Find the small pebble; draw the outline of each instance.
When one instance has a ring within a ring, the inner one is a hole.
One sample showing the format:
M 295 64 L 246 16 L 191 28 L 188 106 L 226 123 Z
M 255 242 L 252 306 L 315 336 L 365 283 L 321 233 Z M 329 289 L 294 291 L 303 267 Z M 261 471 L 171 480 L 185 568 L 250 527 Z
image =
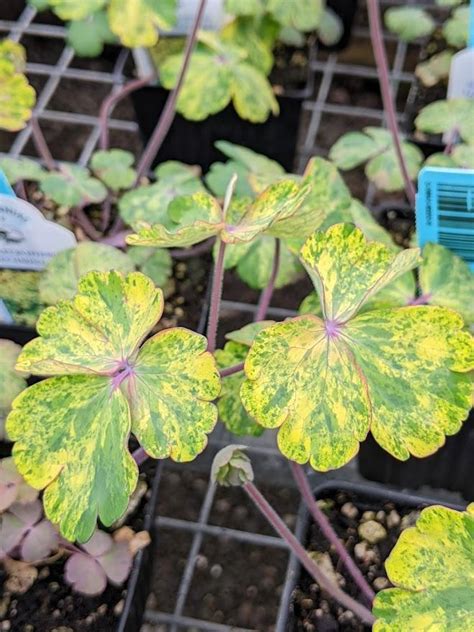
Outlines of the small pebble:
M 354 615 L 350 610 L 346 610 L 339 615 L 338 619 L 339 623 L 343 624 L 347 624 L 351 623 L 354 619 Z
M 53 609 L 52 616 L 56 618 L 57 618 L 61 616 L 61 611 L 59 609 L 55 609 L 54 611 Z
M 216 503 L 216 508 L 219 513 L 223 513 L 228 512 L 231 506 L 230 502 L 226 499 L 218 499 Z
M 313 600 L 309 598 L 306 598 L 301 600 L 301 607 L 306 610 L 310 610 L 314 608 L 314 604 Z
M 350 519 L 354 519 L 358 516 L 359 512 L 357 508 L 354 504 L 350 502 L 346 502 L 341 508 L 341 514 Z
M 221 565 L 217 564 L 215 564 L 210 568 L 210 572 L 211 576 L 215 579 L 217 579 L 222 575 L 223 569 Z
M 385 577 L 381 576 L 374 579 L 373 584 L 374 589 L 378 591 L 387 588 L 390 584 L 389 580 Z
M 107 610 L 107 604 L 102 604 L 98 607 L 97 612 L 98 614 L 103 616 L 104 615 L 106 614 Z
M 387 516 L 386 521 L 387 527 L 390 529 L 398 526 L 399 525 L 401 520 L 399 515 L 396 510 L 391 510 Z
M 57 589 L 58 591 L 60 587 L 59 583 L 55 582 L 51 582 L 49 585 L 49 590 L 52 592 L 57 592 Z
M 375 544 L 383 540 L 387 537 L 387 532 L 385 528 L 380 524 L 374 520 L 369 520 L 366 522 L 364 522 L 359 526 L 358 531 L 360 537 L 371 544 Z
M 401 519 L 401 529 L 403 530 L 409 527 L 414 526 L 421 512 L 417 511 L 413 511 L 406 515 Z
M 11 622 L 8 620 L 6 620 L 2 622 L 2 630 L 3 630 L 7 631 L 11 629 Z
M 376 516 L 376 513 L 373 511 L 365 511 L 362 515 L 362 521 L 364 521 L 375 520 Z
M 354 548 L 354 553 L 356 558 L 368 564 L 373 561 L 377 560 L 377 555 L 375 551 L 371 549 L 366 541 L 363 541 L 356 544 Z
M 257 596 L 258 592 L 258 588 L 254 585 L 251 585 L 247 587 L 246 592 L 247 597 L 251 598 L 255 598 Z
M 43 579 L 47 578 L 50 574 L 50 572 L 49 568 L 45 566 L 41 569 L 40 570 L 38 575 L 39 579 Z
M 208 558 L 203 555 L 198 555 L 196 558 L 196 568 L 200 570 L 204 570 L 208 568 Z
M 381 523 L 384 523 L 386 518 L 386 515 L 384 511 L 382 510 L 381 510 L 376 513 L 376 520 Z

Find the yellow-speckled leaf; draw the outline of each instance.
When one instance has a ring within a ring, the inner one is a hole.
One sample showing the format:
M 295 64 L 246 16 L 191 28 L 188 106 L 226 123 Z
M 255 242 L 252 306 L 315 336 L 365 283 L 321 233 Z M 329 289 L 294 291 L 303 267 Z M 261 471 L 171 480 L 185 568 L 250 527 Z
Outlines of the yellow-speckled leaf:
M 23 128 L 31 116 L 32 108 L 34 107 L 36 96 L 35 91 L 25 76 L 17 71 L 14 62 L 7 59 L 0 58 L 0 127 L 9 131 L 17 131 Z
M 360 231 L 351 225 L 336 225 L 324 233 L 317 233 L 309 239 L 303 249 L 304 258 L 322 299 L 324 320 L 312 315 L 303 316 L 274 325 L 258 334 L 245 363 L 246 380 L 241 389 L 242 401 L 249 414 L 266 428 L 281 427 L 278 437 L 279 449 L 289 458 L 301 463 L 309 462 L 315 469 L 326 470 L 343 466 L 357 453 L 359 445 L 370 429 L 381 446 L 399 459 L 407 459 L 411 454 L 421 457 L 431 454 L 443 444 L 445 435 L 457 433 L 471 406 L 472 388 L 469 372 L 474 366 L 474 341 L 455 312 L 441 307 L 407 307 L 395 309 L 375 309 L 356 315 L 363 305 L 381 289 L 414 266 L 418 260 L 417 249 L 397 254 L 380 244 L 365 241 Z
M 148 0 L 110 0 L 108 11 L 109 22 L 112 32 L 117 35 L 124 46 L 132 48 L 137 47 L 152 47 L 158 42 L 158 28 L 165 30 L 171 29 L 175 21 L 176 0 L 156 0 L 152 2 Z
M 236 111 L 241 118 L 248 120 L 254 123 L 260 123 L 265 122 L 270 114 L 278 115 L 279 111 L 279 105 L 273 92 L 272 87 L 265 75 L 255 67 L 248 63 L 240 63 L 233 66 L 232 79 L 232 85 L 233 103 Z
M 443 246 L 429 243 L 423 248 L 423 261 L 420 267 L 420 283 L 422 294 L 430 304 L 450 307 L 462 315 L 467 325 L 474 324 L 474 274 L 470 269 L 467 263 Z
M 107 0 L 48 0 L 49 5 L 56 15 L 63 21 L 76 20 L 81 20 L 98 11 L 103 8 Z
M 474 505 L 470 505 L 464 513 L 440 506 L 432 506 L 423 510 L 415 526 L 403 532 L 386 562 L 388 577 L 396 587 L 381 591 L 375 598 L 373 612 L 377 619 L 373 628 L 374 632 L 395 632 L 412 630 L 418 632 L 466 632 L 474 628 Z
M 17 368 L 38 375 L 79 374 L 94 374 L 111 375 L 121 362 L 131 357 L 145 337 L 161 316 L 163 305 L 162 293 L 146 275 L 137 272 L 124 276 L 116 271 L 102 273 L 92 272 L 81 278 L 78 287 L 78 293 L 73 300 L 62 302 L 45 310 L 38 321 L 37 328 L 40 337 L 25 345 L 17 363 Z
M 39 289 L 42 302 L 52 305 L 62 300 L 73 298 L 77 291 L 79 279 L 89 272 L 94 271 L 104 272 L 112 269 L 119 272 L 126 273 L 134 271 L 134 263 L 126 254 L 114 247 L 93 242 L 83 242 L 73 248 L 62 251 L 53 257 L 48 264 L 46 269 L 40 280 Z
M 259 436 L 264 432 L 264 428 L 256 423 L 248 414 L 242 404 L 240 397 L 240 390 L 245 377 L 242 371 L 226 377 L 222 380 L 222 390 L 217 404 L 218 408 L 219 418 L 224 424 L 229 431 L 238 436 Z M 224 348 L 216 351 L 215 355 L 219 368 L 221 369 L 238 364 L 244 361 L 248 352 L 249 346 L 232 341 L 227 343 Z
M 217 410 L 212 402 L 220 393 L 220 380 L 214 358 L 207 350 L 207 340 L 202 336 L 180 327 L 160 332 L 144 344 L 139 353 L 134 366 L 134 376 L 124 387 L 129 397 L 132 419 L 132 431 L 148 454 L 155 458 L 171 457 L 174 461 L 190 461 L 206 447 L 207 434 L 212 431 L 217 420 Z
M 26 386 L 26 375 L 14 369 L 18 356 L 21 351 L 21 347 L 10 340 L 6 340 L 0 339 L 0 422 L 5 414 L 7 413 L 13 400 Z
M 323 233 L 316 233 L 308 239 L 301 251 L 301 258 L 322 300 L 324 318 L 342 323 L 349 319 L 375 294 L 395 279 L 416 266 L 420 262 L 419 249 L 409 249 L 395 253 L 384 245 L 376 242 L 367 242 L 361 230 L 350 224 L 336 224 Z
M 127 243 L 139 246 L 170 247 L 188 247 L 217 234 L 224 227 L 221 207 L 213 197 L 201 191 L 190 196 L 181 196 L 172 201 L 168 207 L 168 215 L 174 223 L 175 228 L 168 228 L 162 224 L 151 225 L 145 222 L 139 222 L 137 226 L 138 233 L 127 237 Z
M 98 516 L 105 525 L 110 525 L 124 513 L 129 497 L 136 485 L 138 468 L 125 446 L 130 432 L 130 416 L 127 401 L 119 389 L 111 390 L 110 380 L 104 377 L 82 376 L 63 376 L 49 379 L 30 387 L 16 399 L 7 421 L 7 430 L 12 440 L 16 441 L 13 451 L 14 460 L 19 472 L 31 486 L 37 489 L 46 488 L 43 501 L 47 517 L 54 523 L 58 523 L 63 536 L 71 540 L 85 541 L 93 534 Z

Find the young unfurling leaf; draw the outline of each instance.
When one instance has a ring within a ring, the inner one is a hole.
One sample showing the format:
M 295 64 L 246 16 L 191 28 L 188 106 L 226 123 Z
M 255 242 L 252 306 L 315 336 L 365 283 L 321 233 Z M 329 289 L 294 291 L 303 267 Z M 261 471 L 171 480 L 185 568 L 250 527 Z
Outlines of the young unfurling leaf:
M 302 260 L 321 298 L 323 318 L 303 316 L 274 325 L 257 336 L 245 363 L 246 380 L 241 389 L 242 402 L 252 417 L 265 428 L 281 427 L 278 437 L 279 449 L 289 458 L 300 463 L 309 462 L 315 469 L 326 470 L 343 466 L 357 453 L 359 444 L 370 430 L 379 444 L 398 459 L 405 460 L 412 454 L 419 457 L 427 456 L 443 444 L 445 435 L 457 432 L 471 405 L 472 387 L 468 371 L 474 367 L 474 341 L 464 329 L 462 319 L 449 309 L 429 306 L 374 310 L 358 314 L 365 303 L 381 289 L 419 263 L 419 252 L 416 248 L 395 253 L 382 244 L 366 242 L 360 230 L 351 225 L 338 224 L 309 238 L 301 252 Z
M 37 323 L 39 337 L 25 346 L 16 367 L 38 375 L 56 375 L 27 389 L 15 401 L 7 422 L 7 430 L 15 444 L 13 454 L 18 469 L 28 483 L 44 492 L 45 513 L 51 521 L 58 524 L 65 538 L 85 541 L 92 535 L 98 515 L 105 525 L 110 525 L 124 512 L 137 480 L 137 468 L 127 448 L 128 436 L 132 431 L 150 456 L 185 461 L 193 459 L 206 445 L 206 436 L 216 424 L 217 413 L 212 401 L 219 395 L 220 383 L 214 360 L 206 350 L 206 338 L 185 329 L 177 328 L 163 331 L 141 344 L 161 316 L 163 308 L 162 292 L 144 275 L 136 272 L 125 276 L 116 272 L 91 272 L 80 280 L 76 297 L 45 310 Z
M 249 458 L 244 452 L 245 446 L 241 445 L 229 445 L 218 452 L 214 458 L 211 470 L 211 480 L 216 483 L 223 486 L 240 486 L 252 481 L 254 477 L 252 465 Z
M 385 564 L 388 577 L 395 587 L 383 590 L 374 598 L 373 613 L 377 619 L 373 628 L 374 632 L 398 632 L 402 630 L 438 630 L 442 632 L 461 632 L 474 629 L 474 603 L 472 597 L 474 590 L 474 505 L 470 504 L 464 513 L 440 506 L 432 506 L 423 510 L 415 526 L 405 530 L 401 535 Z

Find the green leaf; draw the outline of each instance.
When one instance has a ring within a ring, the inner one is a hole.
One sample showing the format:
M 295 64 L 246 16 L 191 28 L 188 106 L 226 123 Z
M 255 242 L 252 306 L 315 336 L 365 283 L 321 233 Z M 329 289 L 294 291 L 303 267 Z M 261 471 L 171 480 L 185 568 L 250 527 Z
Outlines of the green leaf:
M 467 169 L 474 169 L 474 145 L 469 145 L 461 144 L 455 146 L 452 152 L 451 156 L 457 166 Z
M 277 444 L 284 455 L 300 464 L 309 461 L 313 468 L 323 471 L 343 466 L 357 453 L 359 445 L 370 430 L 379 444 L 395 457 L 405 461 L 411 454 L 420 457 L 429 455 L 444 443 L 445 435 L 457 432 L 470 407 L 472 388 L 468 372 L 474 365 L 474 340 L 463 328 L 462 320 L 452 311 L 441 307 L 409 307 L 368 311 L 357 315 L 362 306 L 383 287 L 417 265 L 420 253 L 416 248 L 395 253 L 381 244 L 365 241 L 360 230 L 351 225 L 340 224 L 309 238 L 302 250 L 302 260 L 322 298 L 323 320 L 313 315 L 302 316 L 268 327 L 257 336 L 245 363 L 246 380 L 241 389 L 242 402 L 248 413 L 261 425 L 268 428 L 280 427 Z
M 239 16 L 259 16 L 263 14 L 265 10 L 265 5 L 264 0 L 225 0 L 225 6 L 226 10 L 229 14 Z
M 329 7 L 325 7 L 320 23 L 317 30 L 318 32 L 318 37 L 321 42 L 327 46 L 332 46 L 338 43 L 341 39 L 344 31 L 344 27 L 341 19 L 338 14 Z
M 122 219 L 136 230 L 140 222 L 146 222 L 150 224 L 161 223 L 170 228 L 174 226 L 167 213 L 170 202 L 175 198 L 182 195 L 189 195 L 199 192 L 204 192 L 204 188 L 199 178 L 200 172 L 198 168 L 172 161 L 160 164 L 154 171 L 158 181 L 154 184 L 142 186 L 125 193 L 119 200 L 119 211 Z
M 108 17 L 111 30 L 120 40 L 123 45 L 130 48 L 142 47 L 146 48 L 154 46 L 158 40 L 158 29 L 167 30 L 171 29 L 175 22 L 176 16 L 176 0 L 138 0 L 109 0 Z
M 9 183 L 13 185 L 20 181 L 41 181 L 46 172 L 39 163 L 34 160 L 26 158 L 13 158 L 6 156 L 0 159 L 0 167 L 4 172 Z
M 429 35 L 434 31 L 436 24 L 432 16 L 426 11 L 417 7 L 405 7 L 391 7 L 384 13 L 385 24 L 389 30 L 399 36 L 402 41 L 409 42 L 420 37 L 425 37 Z
M 441 134 L 447 132 L 457 132 L 465 142 L 471 145 L 474 144 L 474 102 L 470 99 L 450 99 L 436 101 L 423 108 L 420 112 L 415 120 L 416 128 L 420 131 L 433 134 Z
M 21 347 L 10 340 L 6 340 L 0 339 L 0 419 L 7 414 L 14 399 L 22 390 L 26 388 L 26 380 L 27 374 L 15 370 L 15 366 L 18 356 L 21 351 Z
M 124 512 L 137 480 L 137 468 L 127 449 L 129 435 L 132 431 L 146 451 L 155 458 L 170 456 L 176 460 L 190 460 L 206 445 L 206 436 L 215 423 L 217 415 L 212 401 L 219 395 L 219 376 L 212 355 L 206 351 L 206 340 L 198 334 L 179 328 L 162 331 L 139 347 L 162 314 L 163 296 L 150 279 L 137 272 L 124 276 L 116 272 L 91 272 L 80 280 L 76 297 L 44 311 L 38 323 L 39 337 L 25 346 L 17 362 L 17 370 L 28 370 L 37 375 L 58 375 L 26 389 L 16 400 L 7 421 L 7 429 L 15 444 L 13 452 L 18 469 L 28 483 L 38 489 L 46 488 L 44 495 L 45 512 L 51 521 L 60 525 L 61 533 L 70 540 L 86 541 L 94 531 L 97 515 L 108 527 Z
M 249 458 L 244 452 L 245 446 L 239 445 L 229 445 L 217 452 L 212 464 L 210 477 L 212 482 L 226 487 L 233 486 L 242 486 L 254 480 L 254 476 L 253 469 Z
M 25 62 L 25 54 L 22 46 L 9 40 L 3 40 L 0 44 L 0 128 L 13 132 L 21 130 L 29 119 L 36 100 L 36 92 L 22 73 Z
M 133 184 L 136 178 L 136 171 L 132 167 L 134 160 L 133 153 L 119 149 L 112 149 L 110 150 L 103 150 L 94 152 L 91 159 L 91 168 L 107 187 L 115 191 L 130 188 Z
M 420 63 L 416 66 L 415 73 L 425 87 L 432 87 L 442 80 L 448 78 L 450 69 L 453 52 L 449 50 L 445 50 L 435 54 L 426 61 Z
M 259 436 L 264 432 L 264 428 L 260 426 L 248 415 L 243 406 L 240 399 L 240 389 L 245 378 L 242 371 L 229 376 L 223 379 L 220 397 L 217 403 L 219 418 L 230 432 L 238 436 Z M 221 369 L 235 365 L 244 361 L 248 352 L 248 346 L 231 341 L 225 344 L 224 350 L 216 350 L 215 357 L 219 368 Z
M 107 0 L 49 0 L 49 6 L 60 19 L 64 21 L 77 20 L 81 20 L 102 9 L 106 4 Z
M 263 73 L 246 61 L 246 51 L 226 41 L 215 33 L 203 32 L 200 36 L 202 43 L 191 58 L 186 77 L 178 98 L 177 109 L 187 119 L 196 121 L 203 120 L 225 108 L 232 100 L 237 113 L 243 118 L 256 122 L 264 122 L 271 113 L 278 114 L 278 103 L 273 94 L 271 86 Z M 169 56 L 160 67 L 160 80 L 165 88 L 170 90 L 175 86 L 183 63 L 183 54 Z
M 273 18 L 282 25 L 293 27 L 300 31 L 307 32 L 316 29 L 319 25 L 323 16 L 324 4 L 322 0 L 267 0 L 267 11 L 271 13 Z
M 74 50 L 77 55 L 81 57 L 95 57 L 101 54 L 105 44 L 111 44 L 116 42 L 116 38 L 110 29 L 107 14 L 103 11 L 99 11 L 84 18 L 84 19 L 71 22 L 67 25 L 67 39 L 68 43 Z
M 244 198 L 254 197 L 254 191 L 249 181 L 249 171 L 241 164 L 231 160 L 226 163 L 217 162 L 212 164 L 208 172 L 205 177 L 205 181 L 206 185 L 217 198 L 224 198 L 228 186 L 234 174 L 237 175 L 237 179 L 234 193 L 237 198 L 246 197 Z
M 397 587 L 381 591 L 375 598 L 373 612 L 377 619 L 373 628 L 374 632 L 397 632 L 401 630 L 437 630 L 441 632 L 461 632 L 472 629 L 474 625 L 474 610 L 472 596 L 474 589 L 474 507 L 471 503 L 463 513 L 443 506 L 431 506 L 422 511 L 415 527 L 406 529 L 401 535 L 385 564 L 389 580 Z
M 63 165 L 60 172 L 49 173 L 43 177 L 40 183 L 40 188 L 43 193 L 57 204 L 69 208 L 84 203 L 100 202 L 104 200 L 107 194 L 107 190 L 101 182 L 95 178 L 91 177 L 88 169 L 77 165 Z
M 474 274 L 470 269 L 466 262 L 446 248 L 438 244 L 428 243 L 423 250 L 423 259 L 420 267 L 419 278 L 422 295 L 427 297 L 427 302 L 433 305 L 439 305 L 450 308 L 458 312 L 464 318 L 466 325 L 474 324 Z
M 340 168 L 345 170 L 351 169 L 368 161 L 365 170 L 366 175 L 379 188 L 386 191 L 394 191 L 403 189 L 404 182 L 390 132 L 381 128 L 365 127 L 363 132 L 350 132 L 342 136 L 330 150 L 329 157 Z M 423 156 L 420 150 L 413 144 L 406 142 L 402 142 L 402 151 L 404 155 L 410 177 L 415 179 L 421 166 Z
M 39 296 L 39 282 L 41 277 L 41 273 L 32 271 L 0 270 L 0 299 L 4 301 L 9 312 L 13 318 L 15 323 L 34 327 L 39 316 L 44 307 Z
M 113 269 L 119 272 L 126 273 L 134 271 L 134 264 L 128 256 L 118 249 L 108 245 L 91 242 L 82 242 L 73 248 L 62 251 L 55 255 L 49 262 L 40 280 L 39 287 L 41 301 L 52 306 L 62 300 L 73 298 L 77 291 L 79 279 L 87 273 L 93 271 L 105 272 Z
M 274 60 L 271 48 L 271 44 L 262 37 L 261 29 L 256 20 L 252 18 L 241 17 L 228 22 L 220 31 L 223 40 L 242 48 L 246 50 L 248 62 L 260 71 L 265 75 L 269 74 L 273 66 Z
M 127 252 L 128 255 L 140 271 L 152 279 L 156 286 L 160 287 L 164 287 L 172 275 L 172 258 L 168 251 L 164 249 L 147 248 L 139 247 L 131 247 Z
M 276 161 L 254 151 L 244 146 L 235 144 L 225 140 L 215 141 L 215 147 L 227 157 L 246 168 L 248 172 L 257 175 L 265 175 L 277 178 L 285 175 L 285 169 Z
M 448 155 L 443 152 L 436 152 L 438 153 L 431 154 L 426 160 L 424 164 L 426 166 L 444 167 L 451 168 L 455 168 L 457 165 L 455 161 L 451 155 Z
M 238 330 L 232 331 L 225 335 L 226 339 L 240 344 L 249 347 L 253 344 L 255 338 L 262 330 L 267 328 L 275 322 L 267 319 L 262 321 L 249 323 Z
M 443 24 L 443 34 L 448 44 L 458 49 L 460 49 L 466 46 L 468 42 L 468 38 L 469 20 L 470 18 L 468 6 L 463 6 L 455 9 L 451 17 Z

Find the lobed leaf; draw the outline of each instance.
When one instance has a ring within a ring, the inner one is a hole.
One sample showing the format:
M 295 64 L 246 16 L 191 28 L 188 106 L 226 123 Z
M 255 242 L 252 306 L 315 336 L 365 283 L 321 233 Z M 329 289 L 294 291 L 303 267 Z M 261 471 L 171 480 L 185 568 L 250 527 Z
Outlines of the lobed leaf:
M 176 0 L 161 0 L 155 3 L 148 0 L 109 0 L 108 17 L 111 30 L 120 40 L 123 45 L 130 48 L 142 47 L 146 48 L 154 46 L 158 40 L 158 29 L 167 30 L 171 29 L 175 22 L 177 4 Z
M 0 128 L 13 132 L 21 130 L 29 119 L 32 113 L 36 98 L 36 94 L 34 89 L 29 83 L 26 77 L 17 70 L 15 62 L 11 60 L 11 48 L 5 49 L 4 41 L 0 50 Z
M 40 182 L 40 188 L 43 193 L 57 204 L 69 208 L 84 203 L 100 202 L 104 200 L 107 194 L 107 190 L 101 182 L 95 178 L 91 177 L 89 172 L 86 168 L 76 165 L 63 165 L 60 172 L 47 173 Z
M 42 509 L 40 500 L 35 500 L 24 504 L 16 503 L 12 505 L 6 513 L 2 514 L 2 518 L 0 522 L 0 559 L 4 558 L 8 554 L 19 545 L 24 537 L 29 531 L 42 517 Z
M 422 109 L 415 120 L 415 124 L 417 129 L 424 132 L 433 134 L 450 133 L 457 132 L 463 140 L 470 145 L 474 144 L 474 102 L 470 99 L 457 99 L 443 100 L 435 101 Z
M 142 273 L 151 278 L 157 287 L 164 287 L 172 276 L 172 258 L 168 251 L 164 249 L 160 249 L 139 247 L 132 247 L 126 252 L 135 265 Z
M 46 172 L 39 163 L 34 160 L 22 157 L 18 158 L 14 158 L 7 156 L 0 159 L 0 167 L 4 172 L 10 184 L 13 185 L 20 181 L 41 181 Z
M 118 272 L 128 273 L 134 271 L 134 263 L 126 254 L 114 247 L 94 242 L 82 242 L 73 248 L 62 251 L 55 255 L 49 262 L 40 280 L 39 287 L 41 301 L 52 306 L 62 300 L 73 298 L 77 291 L 79 279 L 89 272 L 94 271 L 106 272 L 113 269 Z
M 469 21 L 470 17 L 469 12 L 469 7 L 463 6 L 455 9 L 452 15 L 443 25 L 443 34 L 448 44 L 458 49 L 460 49 L 466 46 L 468 42 L 469 28 Z
M 74 50 L 77 55 L 81 57 L 95 57 L 101 54 L 105 44 L 111 44 L 116 43 L 116 38 L 110 29 L 108 18 L 106 12 L 101 10 L 90 15 L 81 20 L 77 20 L 70 22 L 67 26 L 67 42 Z
M 95 151 L 91 159 L 91 167 L 97 176 L 108 188 L 114 191 L 130 188 L 134 183 L 136 176 L 136 172 L 132 167 L 134 160 L 133 153 L 119 149 Z
M 370 430 L 380 445 L 394 456 L 405 461 L 411 454 L 421 457 L 430 454 L 443 444 L 445 435 L 457 432 L 470 407 L 472 386 L 468 373 L 474 362 L 474 344 L 457 314 L 445 308 L 421 307 L 375 310 L 356 315 L 357 311 L 379 290 L 415 266 L 420 258 L 417 249 L 395 253 L 381 244 L 366 242 L 358 229 L 349 225 L 335 225 L 325 233 L 315 233 L 305 244 L 301 256 L 322 300 L 324 320 L 312 315 L 298 317 L 269 327 L 257 336 L 245 363 L 246 380 L 241 389 L 242 402 L 248 413 L 261 425 L 268 428 L 280 427 L 277 444 L 285 456 L 300 463 L 309 462 L 314 469 L 325 470 L 341 467 L 357 453 L 359 444 Z
M 464 513 L 440 506 L 432 506 L 423 510 L 415 526 L 403 532 L 386 562 L 386 568 L 389 579 L 396 587 L 381 591 L 375 598 L 373 612 L 377 619 L 373 628 L 375 632 L 394 632 L 400 630 L 438 630 L 442 632 L 460 632 L 474 627 L 474 610 L 472 596 L 474 589 L 474 506 L 470 505 Z
M 429 35 L 434 31 L 436 24 L 432 16 L 425 10 L 418 7 L 405 7 L 392 7 L 387 10 L 384 15 L 385 23 L 388 29 L 400 37 L 403 41 L 408 42 L 420 37 L 425 37 Z

